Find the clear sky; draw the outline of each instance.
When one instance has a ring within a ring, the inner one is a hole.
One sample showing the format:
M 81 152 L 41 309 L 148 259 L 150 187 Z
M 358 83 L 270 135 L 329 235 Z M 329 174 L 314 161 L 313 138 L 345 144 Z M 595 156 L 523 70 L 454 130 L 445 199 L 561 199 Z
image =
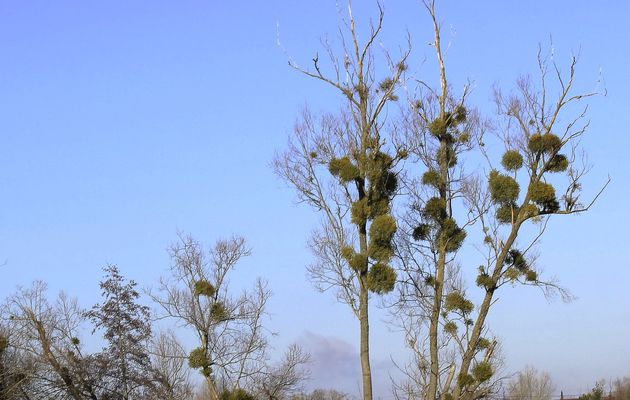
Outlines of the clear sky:
M 311 259 L 305 242 L 317 219 L 308 207 L 295 204 L 295 194 L 273 175 L 269 165 L 275 151 L 282 150 L 300 109 L 307 104 L 315 110 L 335 110 L 340 102 L 334 91 L 293 71 L 287 64 L 287 56 L 277 44 L 278 31 L 283 47 L 297 63 L 306 64 L 321 47 L 319 40 L 326 33 L 335 38 L 339 19 L 334 0 L 298 1 L 31 1 L 0 0 L 0 260 L 7 260 L 0 270 L 0 298 L 37 278 L 49 282 L 52 293 L 63 288 L 87 305 L 97 302 L 101 266 L 115 262 L 124 274 L 146 287 L 154 283 L 170 264 L 165 249 L 182 230 L 208 243 L 234 233 L 247 237 L 254 254 L 241 264 L 233 283 L 246 287 L 257 275 L 268 279 L 275 294 L 270 306 L 270 328 L 280 334 L 274 341 L 278 348 L 297 340 L 313 352 L 313 386 L 333 384 L 351 392 L 358 390 L 358 334 L 352 314 L 329 295 L 317 294 L 305 278 L 305 266 Z M 553 222 L 540 248 L 540 263 L 578 297 L 574 303 L 548 302 L 532 288 L 503 291 L 491 319 L 491 328 L 502 339 L 508 373 L 530 364 L 550 372 L 559 388 L 569 395 L 588 390 L 596 379 L 630 375 L 630 273 L 625 232 L 630 224 L 625 204 L 630 194 L 627 154 L 630 144 L 628 107 L 630 51 L 630 3 L 621 1 L 450 1 L 438 1 L 438 12 L 448 46 L 447 67 L 455 89 L 470 79 L 474 84 L 474 101 L 489 112 L 492 84 L 508 89 L 519 75 L 536 72 L 535 58 L 539 42 L 547 45 L 552 37 L 555 55 L 561 64 L 579 51 L 578 86 L 588 91 L 602 74 L 608 94 L 590 101 L 591 128 L 583 143 L 594 167 L 586 185 L 591 193 L 611 175 L 612 183 L 590 213 Z M 413 37 L 412 71 L 432 77 L 431 25 L 419 1 L 386 1 L 384 45 L 397 50 L 408 29 Z M 385 384 L 390 355 L 405 356 L 398 337 L 375 318 L 373 326 L 373 360 L 378 374 L 376 392 L 386 397 Z M 376 12 L 372 1 L 355 1 L 357 20 L 363 23 Z

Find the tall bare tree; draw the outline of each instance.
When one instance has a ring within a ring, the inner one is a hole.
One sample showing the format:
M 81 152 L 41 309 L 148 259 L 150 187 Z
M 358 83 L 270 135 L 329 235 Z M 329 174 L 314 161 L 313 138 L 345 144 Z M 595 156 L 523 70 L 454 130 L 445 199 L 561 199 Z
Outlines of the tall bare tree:
M 318 55 L 313 58 L 311 68 L 303 68 L 291 60 L 290 65 L 299 71 L 328 85 L 339 93 L 342 104 L 338 113 L 317 117 L 307 111 L 303 113 L 289 141 L 287 150 L 277 155 L 273 163 L 275 172 L 295 189 L 299 200 L 313 207 L 321 216 L 321 226 L 312 236 L 309 243 L 316 260 L 307 270 L 319 290 L 335 289 L 338 300 L 350 307 L 359 322 L 360 356 L 362 371 L 363 399 L 372 400 L 372 379 L 369 351 L 369 293 L 383 294 L 392 291 L 397 276 L 389 263 L 393 254 L 392 239 L 398 227 L 392 215 L 391 201 L 398 187 L 397 164 L 406 157 L 406 152 L 394 144 L 387 119 L 388 105 L 398 99 L 398 89 L 402 82 L 409 50 L 403 52 L 395 61 L 385 52 L 383 64 L 378 66 L 374 51 L 382 26 L 384 14 L 380 7 L 377 21 L 371 25 L 365 41 L 359 39 L 351 4 L 348 2 L 348 17 L 342 21 L 345 28 L 341 30 L 341 47 L 338 52 L 328 41 L 323 42 L 329 65 L 323 66 Z M 380 75 L 384 78 L 378 81 L 376 75 Z
M 532 251 L 543 235 L 551 217 L 588 211 L 594 200 L 581 202 L 581 179 L 588 169 L 579 157 L 578 142 L 588 126 L 585 107 L 579 105 L 594 93 L 576 93 L 574 86 L 576 59 L 572 58 L 567 72 L 563 73 L 555 62 L 539 54 L 540 79 L 538 88 L 530 78 L 519 79 L 515 94 L 506 97 L 497 90 L 496 99 L 498 113 L 496 139 L 506 149 L 498 159 L 486 146 L 485 126 L 467 101 L 468 86 L 460 97 L 453 95 L 447 76 L 434 0 L 426 0 L 424 4 L 435 28 L 433 46 L 437 57 L 440 83 L 437 89 L 421 81 L 420 98 L 410 100 L 411 108 L 406 119 L 407 144 L 420 169 L 421 179 L 406 183 L 410 193 L 410 211 L 403 219 L 397 247 L 403 284 L 396 314 L 402 317 L 410 347 L 415 349 L 415 397 L 422 396 L 427 399 L 474 399 L 488 395 L 494 371 L 493 357 L 496 341 L 488 335 L 486 320 L 498 289 L 507 285 L 522 284 L 540 287 L 547 293 L 569 295 L 553 281 L 544 280 L 535 265 Z M 456 257 L 472 229 L 479 229 L 483 241 L 477 247 L 482 255 L 479 261 L 467 256 L 465 264 Z M 481 300 L 476 306 L 467 293 L 460 272 L 462 268 L 471 268 L 470 262 L 474 261 Z M 472 150 L 487 160 L 488 170 L 481 174 L 466 170 L 466 160 Z
M 276 365 L 269 366 L 260 377 L 256 385 L 258 397 L 268 400 L 281 400 L 286 399 L 297 393 L 302 389 L 302 385 L 309 375 L 309 371 L 304 368 L 310 358 L 309 354 L 296 344 L 292 344 L 286 351 L 281 361 Z

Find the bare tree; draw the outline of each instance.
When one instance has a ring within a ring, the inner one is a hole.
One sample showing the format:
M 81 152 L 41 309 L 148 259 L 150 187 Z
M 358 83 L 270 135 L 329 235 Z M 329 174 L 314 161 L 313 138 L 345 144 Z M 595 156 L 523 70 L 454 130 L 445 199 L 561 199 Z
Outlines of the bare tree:
M 261 377 L 260 381 L 256 383 L 257 391 L 260 397 L 269 400 L 282 400 L 288 398 L 302 389 L 302 385 L 309 375 L 308 371 L 304 367 L 311 357 L 306 353 L 298 345 L 294 344 L 287 349 L 281 362 L 276 366 L 270 366 Z
M 193 397 L 193 387 L 190 378 L 190 373 L 187 365 L 188 355 L 172 331 L 159 333 L 151 342 L 150 348 L 151 360 L 151 367 L 154 383 L 151 389 L 150 397 L 155 399 L 157 398 L 167 400 L 187 400 Z
M 630 377 L 623 377 L 625 378 L 615 379 L 612 383 L 612 388 L 610 396 L 611 400 L 630 400 Z
M 30 387 L 34 370 L 34 361 L 32 357 L 24 352 L 19 350 L 15 346 L 14 339 L 11 330 L 6 325 L 0 325 L 0 400 L 17 399 L 15 400 L 29 399 L 28 395 L 31 391 Z
M 85 319 L 83 311 L 74 300 L 61 293 L 52 304 L 46 297 L 46 285 L 38 280 L 28 289 L 21 288 L 14 294 L 8 297 L 2 309 L 2 319 L 11 332 L 10 345 L 23 356 L 28 358 L 32 364 L 28 375 L 23 378 L 30 382 L 28 395 L 37 398 L 68 398 L 78 400 L 85 398 L 97 399 L 97 389 L 94 385 L 95 380 L 88 366 L 87 358 L 83 354 L 79 334 L 80 328 Z
M 218 399 L 220 390 L 231 390 L 248 384 L 251 379 L 264 368 L 266 355 L 267 343 L 262 330 L 262 317 L 270 292 L 261 280 L 256 283 L 254 290 L 235 297 L 229 291 L 229 273 L 233 270 L 240 259 L 250 254 L 243 238 L 237 237 L 218 241 L 207 254 L 199 242 L 190 237 L 180 237 L 180 241 L 171 247 L 170 252 L 173 263 L 170 269 L 170 278 L 161 278 L 157 293 L 149 290 L 149 294 L 159 307 L 163 318 L 173 318 L 183 325 L 192 328 L 198 339 L 199 346 L 190 352 L 188 358 L 189 366 L 200 371 L 204 378 L 214 400 Z
M 340 30 L 341 47 L 338 52 L 328 41 L 324 41 L 324 48 L 329 60 L 327 73 L 317 53 L 313 59 L 311 68 L 303 68 L 293 61 L 288 62 L 295 69 L 332 87 L 340 94 L 342 105 L 340 113 L 316 117 L 307 111 L 303 113 L 285 152 L 276 155 L 273 165 L 276 173 L 295 189 L 299 200 L 313 207 L 321 216 L 321 227 L 312 234 L 309 244 L 315 256 L 315 262 L 307 269 L 317 288 L 323 291 L 333 289 L 339 301 L 349 306 L 359 322 L 363 396 L 365 400 L 372 400 L 372 381 L 369 351 L 369 293 L 383 294 L 392 291 L 397 276 L 389 264 L 393 254 L 392 239 L 396 229 L 396 222 L 391 213 L 391 201 L 398 187 L 397 165 L 408 154 L 393 143 L 392 134 L 393 127 L 386 118 L 390 103 L 397 101 L 410 50 L 405 51 L 394 61 L 385 50 L 382 64 L 386 72 L 377 71 L 377 61 L 373 51 L 381 32 L 384 14 L 380 5 L 377 21 L 371 25 L 365 40 L 360 41 L 351 6 L 348 2 L 348 18 L 343 20 L 344 29 Z M 384 78 L 378 82 L 376 76 L 381 74 Z
M 440 83 L 437 89 L 420 80 L 420 97 L 410 100 L 411 107 L 405 119 L 406 140 L 409 150 L 421 168 L 421 179 L 404 182 L 409 194 L 409 211 L 401 220 L 396 250 L 403 284 L 399 286 L 399 300 L 395 308 L 415 357 L 410 373 L 412 380 L 406 387 L 414 397 L 423 396 L 427 399 L 474 399 L 487 396 L 493 389 L 492 380 L 496 373 L 495 341 L 485 324 L 497 290 L 507 285 L 522 284 L 541 288 L 547 295 L 558 294 L 566 299 L 571 296 L 553 280 L 545 280 L 536 266 L 533 250 L 543 235 L 551 217 L 586 212 L 599 194 L 585 204 L 580 201 L 581 179 L 587 171 L 578 153 L 579 140 L 588 126 L 585 107 L 579 108 L 581 102 L 596 93 L 576 93 L 574 87 L 576 59 L 571 58 L 568 73 L 563 73 L 555 62 L 539 54 L 540 80 L 539 88 L 527 77 L 518 81 L 516 93 L 506 98 L 497 90 L 497 140 L 506 149 L 496 166 L 496 155 L 486 149 L 486 126 L 472 107 L 467 104 L 468 86 L 464 87 L 461 96 L 454 96 L 448 83 L 434 1 L 423 2 L 433 22 L 434 34 L 433 46 L 437 57 Z M 478 262 L 469 256 L 463 266 L 457 255 L 470 231 L 479 228 L 483 241 L 476 246 L 481 256 Z M 472 261 L 477 269 L 476 285 L 480 288 L 481 301 L 476 306 L 470 299 L 460 272 L 462 268 L 469 268 Z M 488 171 L 481 174 L 466 170 L 466 157 L 473 151 L 488 161 Z
M 549 374 L 545 372 L 540 372 L 533 367 L 529 366 L 522 371 L 518 372 L 516 376 L 508 383 L 508 397 L 512 400 L 551 400 L 556 388 L 555 387 Z

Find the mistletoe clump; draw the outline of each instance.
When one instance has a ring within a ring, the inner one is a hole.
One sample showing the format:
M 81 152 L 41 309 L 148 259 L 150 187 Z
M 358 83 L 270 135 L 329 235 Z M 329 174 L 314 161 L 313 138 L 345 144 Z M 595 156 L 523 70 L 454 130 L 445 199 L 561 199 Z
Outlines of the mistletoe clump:
M 188 358 L 188 363 L 191 368 L 196 369 L 202 369 L 202 373 L 206 376 L 210 376 L 211 372 L 211 364 L 208 359 L 207 354 L 204 348 L 200 347 L 191 351 Z
M 477 286 L 485 288 L 488 292 L 488 290 L 492 290 L 495 286 L 494 281 L 491 276 L 484 272 L 482 272 L 477 276 L 476 281 Z
M 491 170 L 489 177 L 489 188 L 492 201 L 499 206 L 496 210 L 496 218 L 499 223 L 512 223 L 519 212 L 519 208 L 516 204 L 520 191 L 520 187 L 514 178 L 500 173 L 495 170 Z
M 481 337 L 480 337 L 477 342 L 477 343 L 476 347 L 479 349 L 487 349 L 490 347 L 491 343 L 488 339 Z
M 473 376 L 469 374 L 461 373 L 458 377 L 458 384 L 460 388 L 464 388 L 471 385 L 475 382 L 475 380 Z
M 456 323 L 452 321 L 449 321 L 444 324 L 444 331 L 449 334 L 451 334 L 453 335 L 457 333 L 457 328 L 458 330 Z
M 377 261 L 386 262 L 392 257 L 393 253 L 392 240 L 397 228 L 395 220 L 391 215 L 385 214 L 379 216 L 374 219 L 370 227 L 370 242 L 368 248 L 368 253 L 369 257 Z
M 506 170 L 511 171 L 517 171 L 522 167 L 523 163 L 523 158 L 521 154 L 516 150 L 508 150 L 503 155 L 501 163 Z
M 529 185 L 528 193 L 530 200 L 535 203 L 540 207 L 543 214 L 555 212 L 559 210 L 559 203 L 556 196 L 554 187 L 550 184 L 538 181 Z
M 370 209 L 367 198 L 363 198 L 352 203 L 351 208 L 351 222 L 357 225 L 362 225 L 366 223 L 370 214 Z
M 448 125 L 447 120 L 441 118 L 437 118 L 431 122 L 428 127 L 430 134 L 439 139 L 444 139 L 447 133 Z
M 437 197 L 431 197 L 426 203 L 423 211 L 424 217 L 436 222 L 440 222 L 447 217 L 446 205 L 446 201 L 444 199 Z
M 545 153 L 549 154 L 553 154 L 559 150 L 562 146 L 562 140 L 558 136 L 551 133 L 539 134 L 541 133 L 537 133 L 530 136 L 528 143 L 528 149 L 534 154 L 539 155 Z
M 209 282 L 206 280 L 202 280 L 195 281 L 194 288 L 194 292 L 195 296 L 204 296 L 211 297 L 215 295 L 216 291 L 215 287 Z
M 520 271 L 524 271 L 529 268 L 526 260 L 521 251 L 515 249 L 511 249 L 505 258 L 505 264 L 515 268 Z
M 396 279 L 396 274 L 392 267 L 380 262 L 373 265 L 368 272 L 367 283 L 369 290 L 378 294 L 388 293 L 392 291 L 394 287 Z
M 569 162 L 566 156 L 562 154 L 556 154 L 548 162 L 546 167 L 546 171 L 553 172 L 562 172 L 567 170 Z
M 481 361 L 476 364 L 472 369 L 473 376 L 477 382 L 484 382 L 488 380 L 492 377 L 493 373 L 492 367 L 490 362 L 485 361 Z
M 224 305 L 220 302 L 216 302 L 214 303 L 213 303 L 210 310 L 210 314 L 215 321 L 224 321 L 228 319 L 229 315 L 228 311 Z
M 474 306 L 472 302 L 464 297 L 459 291 L 453 291 L 446 296 L 444 307 L 448 312 L 457 310 L 464 314 L 468 314 L 473 311 Z
M 525 272 L 525 279 L 530 282 L 534 282 L 537 281 L 538 277 L 537 272 L 533 270 L 530 269 Z
M 423 184 L 431 186 L 439 190 L 443 185 L 443 183 L 439 173 L 436 171 L 432 169 L 431 169 L 427 171 L 422 175 L 422 180 L 421 180 Z
M 509 280 L 513 281 L 522 276 L 529 282 L 534 282 L 538 280 L 538 275 L 536 271 L 534 271 L 526 260 L 523 254 L 518 249 L 511 249 L 508 253 L 505 259 L 505 265 L 508 266 L 504 276 Z
M 515 220 L 515 216 L 518 215 L 518 208 L 514 202 L 510 204 L 501 206 L 496 210 L 496 218 L 498 222 L 507 224 L 511 223 Z
M 455 123 L 462 123 L 466 121 L 467 117 L 467 109 L 462 105 L 457 105 L 452 115 L 452 119 L 453 119 Z
M 368 265 L 368 257 L 361 253 L 356 253 L 353 248 L 348 246 L 341 247 L 341 253 L 342 257 L 346 260 L 351 269 L 357 272 L 362 273 L 367 271 Z
M 443 142 L 438 150 L 437 155 L 437 161 L 442 165 L 444 165 L 450 168 L 454 167 L 457 163 L 457 157 L 455 151 L 452 146 L 444 142 Z
M 466 231 L 458 226 L 453 218 L 446 218 L 441 224 L 438 236 L 438 245 L 444 247 L 447 252 L 455 252 L 460 248 L 464 241 L 466 237 Z
M 339 179 L 343 183 L 347 183 L 359 178 L 360 176 L 360 172 L 358 168 L 352 163 L 348 156 L 340 158 L 333 158 L 329 163 L 329 170 L 331 174 Z
M 494 170 L 490 172 L 489 181 L 489 187 L 492 199 L 495 203 L 504 205 L 514 203 L 517 199 L 519 195 L 520 189 L 519 185 L 513 177 L 501 174 L 498 171 Z
M 430 232 L 430 225 L 423 223 L 415 227 L 412 233 L 412 236 L 414 240 L 418 241 L 423 240 L 427 240 L 429 236 Z
M 387 200 L 387 203 L 396 190 L 398 184 L 398 180 L 395 173 L 391 171 L 393 164 L 393 159 L 388 155 L 382 152 L 375 152 L 372 156 L 368 157 L 366 176 L 370 182 L 370 197 L 374 200 Z

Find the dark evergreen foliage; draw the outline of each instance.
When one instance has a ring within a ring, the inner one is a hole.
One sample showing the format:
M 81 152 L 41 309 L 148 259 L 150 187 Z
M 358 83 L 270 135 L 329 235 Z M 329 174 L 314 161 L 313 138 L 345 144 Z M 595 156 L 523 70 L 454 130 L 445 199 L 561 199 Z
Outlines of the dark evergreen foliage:
M 93 323 L 96 330 L 101 330 L 108 345 L 103 352 L 96 356 L 95 360 L 105 372 L 100 387 L 106 386 L 105 391 L 116 398 L 128 399 L 142 393 L 151 382 L 151 366 L 148 351 L 148 341 L 151 336 L 151 328 L 149 308 L 138 303 L 139 295 L 134 281 L 126 281 L 119 271 L 114 265 L 105 267 L 106 279 L 100 283 L 104 303 L 95 305 L 87 315 Z

